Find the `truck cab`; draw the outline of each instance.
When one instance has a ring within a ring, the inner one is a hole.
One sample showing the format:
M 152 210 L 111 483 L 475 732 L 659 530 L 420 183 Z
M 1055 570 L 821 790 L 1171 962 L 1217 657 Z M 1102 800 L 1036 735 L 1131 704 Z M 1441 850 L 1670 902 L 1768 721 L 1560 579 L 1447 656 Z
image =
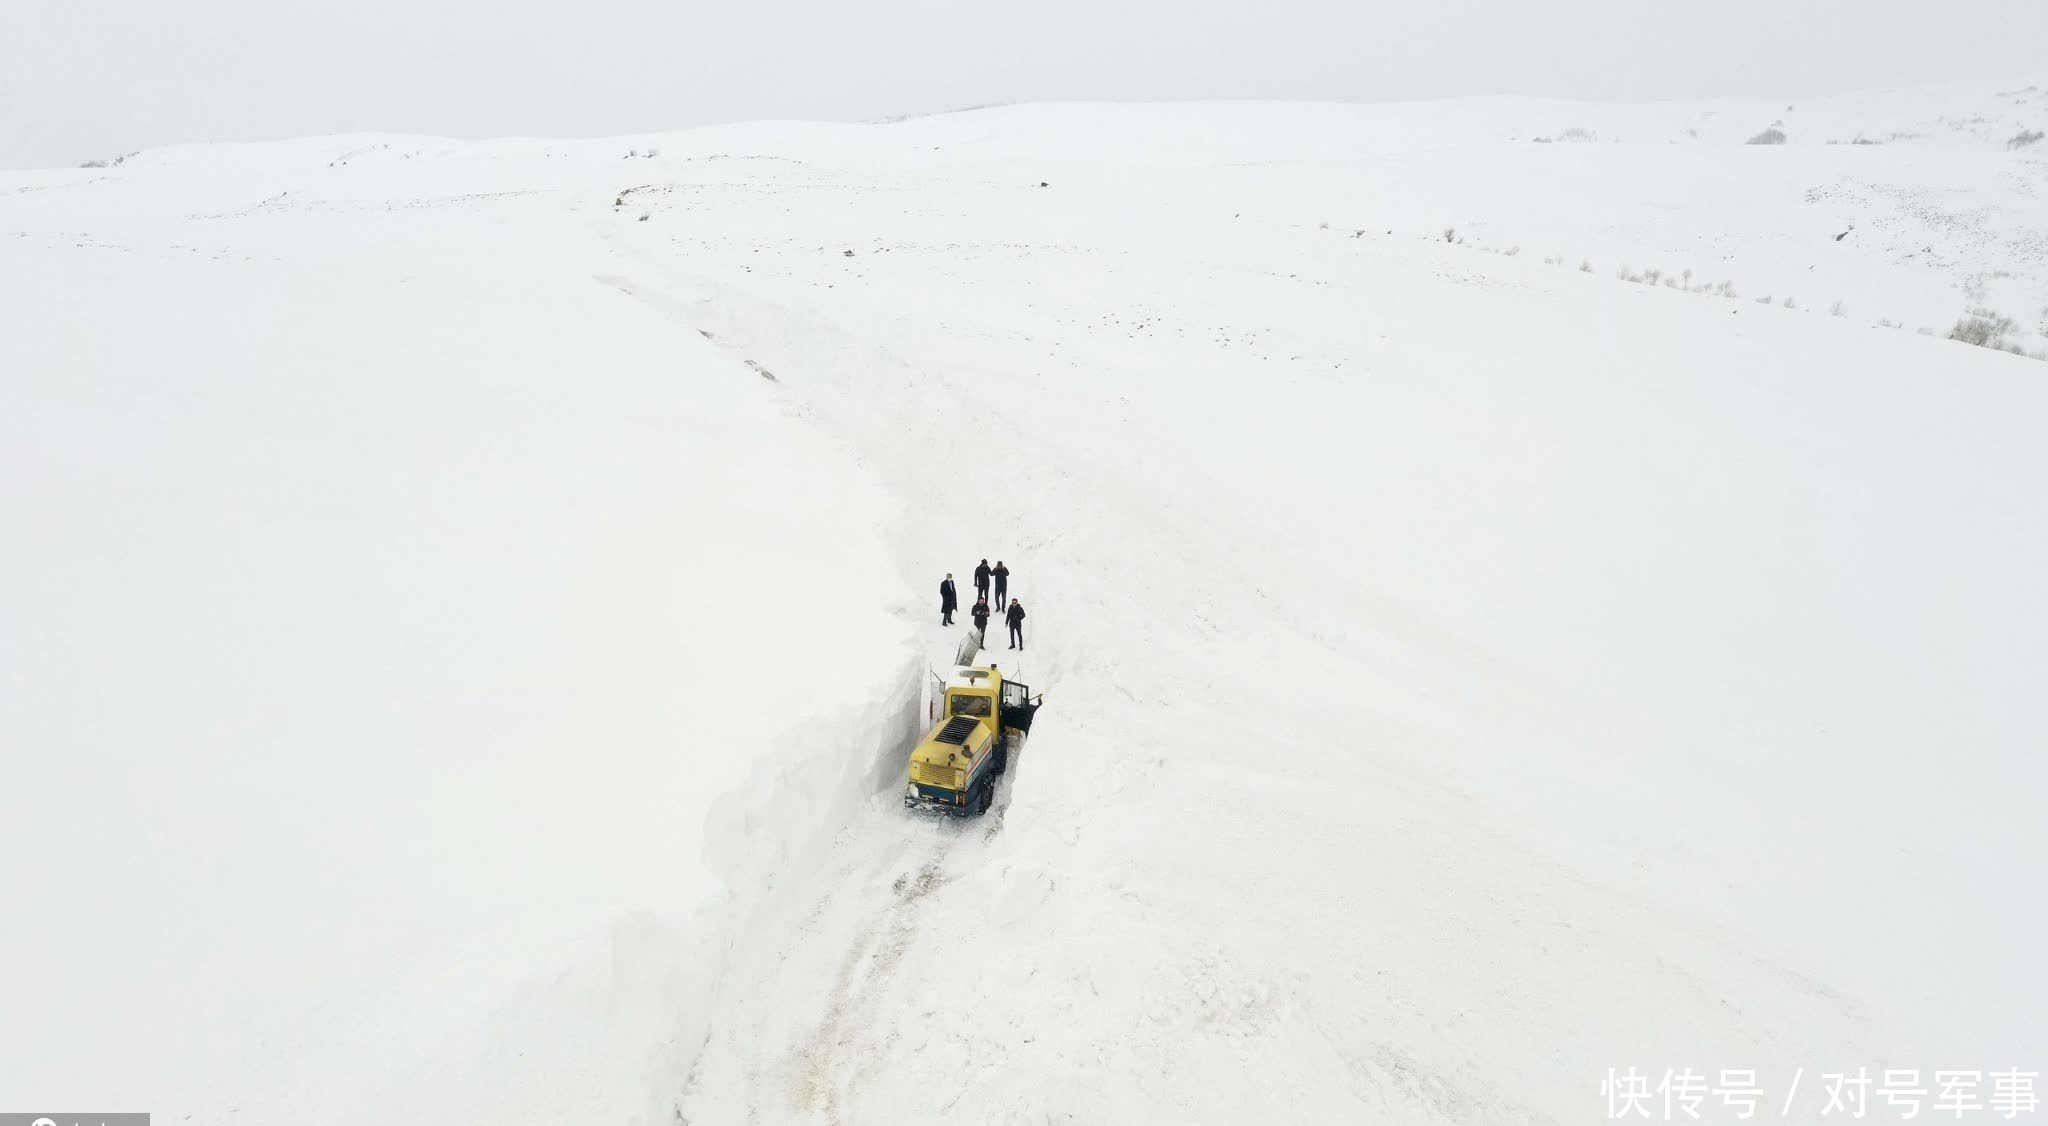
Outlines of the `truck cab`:
M 1038 706 L 1032 699 L 1027 685 L 1006 678 L 998 666 L 962 666 L 955 668 L 945 687 L 945 706 L 940 717 L 971 716 L 988 721 L 1000 737 L 1007 737 L 1012 732 L 1028 732 L 1032 716 Z

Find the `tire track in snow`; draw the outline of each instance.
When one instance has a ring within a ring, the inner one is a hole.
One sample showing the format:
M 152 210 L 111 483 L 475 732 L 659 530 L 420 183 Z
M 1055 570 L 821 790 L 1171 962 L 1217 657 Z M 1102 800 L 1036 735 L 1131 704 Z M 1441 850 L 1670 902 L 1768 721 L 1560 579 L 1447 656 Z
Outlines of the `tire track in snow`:
M 924 898 L 947 881 L 942 869 L 947 851 L 943 848 L 911 873 L 898 874 L 891 887 L 897 900 L 849 952 L 838 982 L 827 1004 L 824 1018 L 798 1052 L 797 1089 L 792 1092 L 792 1102 L 802 1110 L 821 1110 L 833 1124 L 842 1121 L 840 1091 L 859 1061 L 849 1059 L 847 1049 L 857 1042 L 857 1030 L 867 1026 L 879 994 L 894 978 L 919 931 L 918 907 Z

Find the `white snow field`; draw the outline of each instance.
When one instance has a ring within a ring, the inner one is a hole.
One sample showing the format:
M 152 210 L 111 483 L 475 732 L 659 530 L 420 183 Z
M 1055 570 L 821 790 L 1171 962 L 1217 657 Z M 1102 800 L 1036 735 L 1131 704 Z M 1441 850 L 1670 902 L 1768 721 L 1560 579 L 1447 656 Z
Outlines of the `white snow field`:
M 1761 1118 L 1819 1115 L 1823 1072 L 1894 1069 L 1978 1071 L 1988 1119 L 1996 1072 L 2048 1065 L 2043 886 L 2048 788 L 2048 363 L 1942 338 L 1973 305 L 2009 315 L 2022 350 L 2048 347 L 2048 144 L 2005 146 L 2048 119 L 2048 85 L 2002 84 L 1782 105 L 1607 107 L 1495 100 L 1397 106 L 1029 106 L 865 126 L 773 123 L 596 142 L 347 138 L 149 151 L 109 169 L 0 174 L 0 851 L 0 1105 L 149 1110 L 168 1122 L 327 1124 L 391 1118 L 480 1123 L 1578 1123 L 1609 1118 L 1608 1069 L 1705 1074 L 1704 1121 L 1733 1121 L 1723 1070 L 1754 1070 Z M 1028 611 L 1026 652 L 989 654 L 1047 698 L 989 816 L 948 822 L 902 809 L 903 758 L 960 631 L 938 627 L 935 584 L 1002 558 Z M 1617 279 L 1622 267 L 1692 273 L 1680 289 Z M 1740 143 L 1780 119 L 1790 144 Z

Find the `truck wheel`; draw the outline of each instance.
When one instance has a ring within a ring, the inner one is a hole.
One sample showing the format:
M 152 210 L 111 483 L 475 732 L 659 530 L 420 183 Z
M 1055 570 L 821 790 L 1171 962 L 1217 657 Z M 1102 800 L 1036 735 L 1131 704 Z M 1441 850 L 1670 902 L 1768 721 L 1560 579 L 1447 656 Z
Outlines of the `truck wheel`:
M 993 773 L 998 776 L 1006 773 L 1009 744 L 1008 735 L 997 743 L 996 758 Z
M 977 813 L 984 814 L 988 811 L 992 804 L 993 798 L 993 782 L 983 786 L 980 791 L 977 807 Z

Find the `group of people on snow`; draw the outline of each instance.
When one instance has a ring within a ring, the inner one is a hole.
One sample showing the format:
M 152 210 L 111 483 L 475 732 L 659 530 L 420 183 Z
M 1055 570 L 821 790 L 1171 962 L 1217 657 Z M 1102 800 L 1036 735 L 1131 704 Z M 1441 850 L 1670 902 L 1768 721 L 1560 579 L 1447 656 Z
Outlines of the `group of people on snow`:
M 1009 629 L 1010 649 L 1023 650 L 1022 623 L 1026 615 L 1020 601 L 1008 597 L 1009 570 L 1000 559 L 992 569 L 987 559 L 983 557 L 974 573 L 977 601 L 969 612 L 976 629 L 985 642 L 986 625 L 994 610 L 1003 612 Z M 957 594 L 952 574 L 948 572 L 940 586 L 942 625 L 950 625 L 958 606 Z M 992 610 L 989 600 L 992 585 L 995 602 Z

